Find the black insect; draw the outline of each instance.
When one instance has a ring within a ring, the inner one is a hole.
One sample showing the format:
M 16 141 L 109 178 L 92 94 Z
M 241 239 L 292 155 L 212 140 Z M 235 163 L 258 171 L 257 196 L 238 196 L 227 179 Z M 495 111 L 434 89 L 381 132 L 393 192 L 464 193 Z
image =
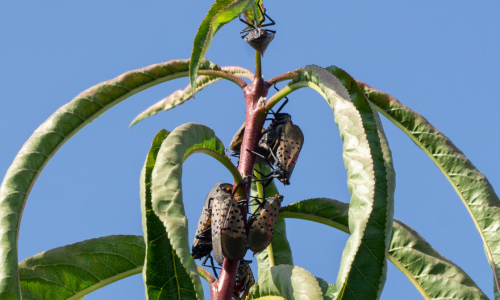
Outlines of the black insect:
M 212 234 L 211 230 L 212 216 L 212 206 L 213 202 L 216 192 L 217 188 L 220 186 L 221 182 L 217 183 L 214 186 L 208 194 L 206 198 L 200 218 L 198 223 L 192 248 L 192 255 L 194 259 L 200 259 L 204 258 L 201 266 L 207 266 L 206 263 L 208 259 L 210 259 L 212 268 L 215 276 L 218 278 L 217 272 L 216 271 L 217 267 L 215 267 L 212 256 L 210 254 L 212 250 Z
M 240 207 L 234 198 L 232 192 L 233 186 L 230 184 L 220 184 L 216 191 L 213 203 L 212 216 L 212 234 L 213 254 L 216 261 L 221 265 L 223 261 L 223 257 L 233 261 L 239 261 L 245 256 L 247 249 L 247 239 L 244 220 Z
M 258 7 L 262 16 L 261 19 L 254 15 L 254 20 L 252 21 L 245 15 L 245 20 L 242 19 L 240 14 L 239 20 L 244 23 L 248 26 L 243 30 L 239 33 L 245 33 L 242 37 L 246 42 L 262 55 L 264 55 L 264 53 L 270 43 L 274 38 L 276 31 L 262 28 L 265 27 L 275 25 L 275 23 L 265 12 L 262 8 L 262 4 L 259 4 Z M 264 24 L 266 16 L 272 23 Z
M 281 195 L 275 195 L 275 196 L 266 198 L 264 201 L 260 202 L 256 199 L 255 199 L 259 204 L 259 208 L 253 217 L 248 222 L 249 225 L 248 240 L 249 249 L 256 253 L 263 251 L 272 241 L 275 225 L 277 221 L 280 208 L 284 197 Z
M 235 284 L 233 290 L 233 295 L 232 300 L 244 300 L 248 296 L 250 288 L 255 284 L 254 276 L 249 264 L 251 261 L 241 260 L 236 276 Z

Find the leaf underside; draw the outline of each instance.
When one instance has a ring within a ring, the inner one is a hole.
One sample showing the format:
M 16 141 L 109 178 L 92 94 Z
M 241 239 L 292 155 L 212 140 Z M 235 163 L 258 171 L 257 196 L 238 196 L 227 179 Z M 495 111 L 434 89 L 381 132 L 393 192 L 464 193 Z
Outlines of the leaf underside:
M 199 67 L 199 63 L 203 60 L 213 38 L 218 30 L 226 24 L 236 18 L 252 4 L 253 0 L 217 0 L 211 7 L 206 16 L 200 25 L 194 39 L 189 74 L 193 95 L 195 91 L 195 83 Z
M 406 275 L 419 291 L 425 299 L 464 299 L 484 300 L 488 299 L 470 277 L 459 267 L 441 255 L 415 231 L 404 223 L 394 219 L 393 227 L 390 245 L 386 257 Z M 278 218 L 291 218 L 302 219 L 322 223 L 349 233 L 349 204 L 325 198 L 318 198 L 301 201 L 282 208 Z
M 157 114 L 162 111 L 166 111 L 174 108 L 182 104 L 192 98 L 193 93 L 192 93 L 190 84 L 183 90 L 178 90 L 167 97 L 154 104 L 141 113 L 133 120 L 129 126 L 129 128 L 140 121 Z M 197 77 L 195 84 L 195 92 L 199 91 L 211 84 L 223 79 L 221 77 L 205 75 Z M 246 69 L 239 67 L 232 66 L 230 67 L 222 67 L 221 70 L 227 73 L 242 77 L 245 77 L 253 80 L 253 73 Z
M 190 244 L 188 238 L 187 218 L 185 216 L 184 206 L 182 192 L 182 164 L 187 157 L 201 149 L 207 149 L 226 160 L 230 163 L 230 159 L 224 154 L 224 146 L 211 129 L 203 125 L 194 123 L 188 123 L 178 127 L 170 133 L 166 139 L 162 143 L 156 158 L 156 162 L 152 171 L 151 176 L 152 207 L 155 214 L 163 224 L 171 244 L 172 250 L 179 259 L 180 263 L 187 272 L 195 287 L 196 294 L 184 295 L 178 299 L 199 299 L 203 299 L 203 292 L 196 265 L 190 253 Z
M 60 108 L 52 115 L 37 129 L 23 146 L 9 168 L 0 187 L 0 231 L 1 235 L 0 250 L 0 264 L 2 268 L 0 275 L 0 299 L 21 299 L 20 291 L 17 252 L 17 238 L 23 208 L 35 181 L 49 160 L 65 142 L 81 129 L 110 108 L 138 92 L 155 85 L 170 80 L 187 76 L 189 69 L 189 60 L 174 60 L 127 72 L 116 78 L 99 84 L 81 93 L 70 102 Z M 218 66 L 205 60 L 200 63 L 200 69 L 209 70 L 220 70 Z
M 197 282 L 192 280 L 172 245 L 175 239 L 183 237 L 173 235 L 169 237 L 163 223 L 153 211 L 151 200 L 151 183 L 152 171 L 155 166 L 158 153 L 163 142 L 167 137 L 169 132 L 165 130 L 161 130 L 155 137 L 141 173 L 140 188 L 142 218 L 144 235 L 146 246 L 145 266 L 143 270 L 143 276 L 145 284 L 147 299 L 163 300 L 178 299 L 197 299 L 196 294 L 197 288 L 202 289 L 195 286 Z
M 386 277 L 386 265 L 385 254 L 389 245 L 392 223 L 395 178 L 390 151 L 378 117 L 357 85 L 353 78 L 342 70 L 335 67 L 325 69 L 315 66 L 308 66 L 301 70 L 288 86 L 291 91 L 304 87 L 311 87 L 320 93 L 327 101 L 334 111 L 335 121 L 338 126 L 343 143 L 343 156 L 348 175 L 348 187 L 351 194 L 349 226 L 352 235 L 348 240 L 342 256 L 342 260 L 337 280 L 337 287 L 343 287 L 336 296 L 342 299 L 379 299 Z
M 145 250 L 143 236 L 117 235 L 93 239 L 57 248 L 38 254 L 19 263 L 19 272 L 23 299 L 29 299 L 38 300 L 45 299 L 49 300 L 80 299 L 87 294 L 101 287 L 127 277 L 141 272 L 144 260 Z
M 488 180 L 456 146 L 443 134 L 429 123 L 424 117 L 402 104 L 395 98 L 390 95 L 375 89 L 359 81 L 357 81 L 375 108 L 379 111 L 397 126 L 412 139 L 418 147 L 422 149 L 432 160 L 447 178 L 457 192 L 470 214 L 483 241 L 487 259 L 493 270 L 495 291 L 500 287 L 500 231 L 500 200 Z

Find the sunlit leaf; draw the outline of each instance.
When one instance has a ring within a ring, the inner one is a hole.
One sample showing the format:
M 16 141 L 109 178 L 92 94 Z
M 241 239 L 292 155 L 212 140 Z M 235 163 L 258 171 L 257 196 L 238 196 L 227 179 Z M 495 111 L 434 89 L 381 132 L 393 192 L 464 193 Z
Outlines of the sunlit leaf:
M 43 252 L 27 259 L 19 263 L 19 270 L 23 299 L 46 300 L 80 299 L 89 293 L 116 281 L 141 272 L 143 267 L 145 252 L 144 240 L 142 236 L 116 235 L 92 239 Z
M 154 104 L 147 109 L 141 113 L 133 120 L 129 126 L 129 128 L 138 122 L 156 114 L 162 111 L 166 111 L 171 109 L 183 103 L 192 98 L 191 86 L 189 85 L 183 90 L 178 90 L 173 93 L 167 97 Z M 203 88 L 222 79 L 221 77 L 204 75 L 205 76 L 200 76 L 196 79 L 195 88 L 195 92 L 202 90 Z M 253 80 L 253 73 L 246 69 L 239 67 L 232 67 L 222 67 L 221 70 L 228 73 Z
M 488 180 L 456 146 L 443 134 L 429 123 L 424 117 L 413 111 L 388 94 L 377 90 L 363 83 L 358 81 L 367 97 L 380 112 L 396 125 L 414 141 L 416 145 L 424 151 L 445 175 L 460 197 L 468 210 L 484 242 L 484 246 L 487 258 L 494 272 L 494 280 L 496 288 L 500 288 L 500 231 L 500 200 Z
M 143 228 L 146 245 L 146 255 L 145 266 L 143 270 L 143 276 L 145 284 L 147 299 L 163 300 L 178 299 L 203 299 L 203 291 L 200 281 L 193 278 L 188 273 L 176 251 L 176 249 L 171 245 L 176 244 L 175 240 L 183 237 L 174 235 L 169 236 L 162 222 L 153 211 L 151 201 L 151 175 L 156 162 L 157 156 L 163 141 L 166 139 L 169 133 L 165 130 L 161 130 L 155 137 L 153 141 L 144 166 L 141 172 L 140 187 L 141 205 Z
M 470 277 L 459 267 L 441 255 L 414 230 L 398 220 L 394 220 L 390 245 L 386 257 L 408 277 L 425 299 L 452 299 L 463 300 L 468 299 L 483 300 L 488 299 Z M 349 204 L 325 198 L 317 198 L 298 202 L 282 208 L 279 215 L 280 218 L 294 218 L 318 222 L 341 230 L 349 234 Z
M 203 125 L 194 123 L 188 123 L 175 128 L 162 143 L 156 158 L 156 162 L 151 174 L 152 209 L 164 226 L 172 247 L 171 255 L 177 257 L 194 284 L 198 297 L 202 300 L 203 294 L 196 264 L 190 253 L 190 245 L 188 237 L 187 219 L 185 215 L 182 188 L 182 165 L 186 158 L 195 153 L 206 153 L 217 159 L 230 169 L 235 181 L 241 181 L 241 176 L 230 160 L 224 153 L 224 146 L 211 129 Z M 179 299 L 191 299 L 196 295 L 188 290 L 179 290 Z
M 327 101 L 334 111 L 335 121 L 338 126 L 343 143 L 343 156 L 348 175 L 348 186 L 351 194 L 349 227 L 352 234 L 348 240 L 344 250 L 336 285 L 346 287 L 341 299 L 379 299 L 386 277 L 386 265 L 385 254 L 389 245 L 392 222 L 395 178 L 390 151 L 379 120 L 377 115 L 352 77 L 340 69 L 333 67 L 326 69 L 315 66 L 308 66 L 298 72 L 293 81 L 281 91 L 291 91 L 304 87 L 311 87 L 320 93 Z M 274 103 L 271 97 L 270 102 Z
M 200 25 L 194 39 L 190 65 L 189 75 L 193 95 L 195 91 L 195 83 L 199 68 L 199 64 L 205 56 L 206 53 L 216 32 L 226 24 L 236 18 L 252 4 L 253 0 L 217 0 L 211 7 L 206 16 Z
M 17 243 L 18 230 L 23 209 L 35 181 L 50 159 L 64 143 L 82 128 L 94 120 L 110 108 L 138 92 L 160 83 L 188 75 L 189 60 L 174 60 L 167 62 L 153 65 L 133 71 L 127 72 L 116 78 L 99 84 L 81 93 L 70 102 L 60 108 L 53 114 L 37 129 L 23 146 L 9 168 L 0 187 L 0 230 L 1 234 L 0 251 L 0 263 L 2 267 L 0 274 L 0 299 L 20 299 L 20 290 L 18 274 Z M 205 60 L 201 62 L 200 69 L 206 70 L 219 69 L 217 65 Z
M 271 268 L 262 274 L 254 286 L 250 289 L 250 293 L 247 299 L 251 300 L 256 299 L 276 299 L 274 298 L 265 298 L 269 296 L 280 297 L 284 299 L 309 300 L 323 300 L 322 289 L 321 289 L 317 280 L 311 273 L 304 269 L 296 266 L 288 265 L 278 265 Z

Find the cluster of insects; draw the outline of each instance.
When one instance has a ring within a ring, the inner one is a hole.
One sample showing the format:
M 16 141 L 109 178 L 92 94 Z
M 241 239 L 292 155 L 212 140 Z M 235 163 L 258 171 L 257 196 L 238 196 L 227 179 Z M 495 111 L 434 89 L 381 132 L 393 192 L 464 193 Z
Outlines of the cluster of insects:
M 290 114 L 280 112 L 289 100 L 285 97 L 285 101 L 276 112 L 270 111 L 266 120 L 271 122 L 267 128 L 262 130 L 257 152 L 251 151 L 256 157 L 256 164 L 269 166 L 272 171 L 268 174 L 262 174 L 256 170 L 262 178 L 251 177 L 249 181 L 241 182 L 234 190 L 232 184 L 219 182 L 215 184 L 206 197 L 195 235 L 192 248 L 192 256 L 196 259 L 203 259 L 202 266 L 211 267 L 216 278 L 218 278 L 217 269 L 214 260 L 221 266 L 224 259 L 240 262 L 233 291 L 233 300 L 245 299 L 251 286 L 256 282 L 248 261 L 243 259 L 249 249 L 256 254 L 264 250 L 271 243 L 280 208 L 284 197 L 277 194 L 268 198 L 264 193 L 262 198 L 252 197 L 252 202 L 256 203 L 258 207 L 249 217 L 247 221 L 243 213 L 248 211 L 249 201 L 245 199 L 240 201 L 235 200 L 234 195 L 239 186 L 259 181 L 266 187 L 276 178 L 285 185 L 289 185 L 291 176 L 301 150 L 304 140 L 304 136 L 300 128 L 292 122 Z M 248 26 L 240 33 L 246 33 L 242 38 L 262 55 L 274 37 L 275 31 L 263 29 L 263 27 L 276 24 L 267 14 L 261 5 L 257 5 L 262 16 L 253 22 L 246 14 L 244 19 L 239 19 Z M 229 148 L 235 156 L 239 156 L 244 137 L 245 121 L 233 138 Z M 267 17 L 272 23 L 264 24 Z M 210 265 L 206 264 L 210 258 Z

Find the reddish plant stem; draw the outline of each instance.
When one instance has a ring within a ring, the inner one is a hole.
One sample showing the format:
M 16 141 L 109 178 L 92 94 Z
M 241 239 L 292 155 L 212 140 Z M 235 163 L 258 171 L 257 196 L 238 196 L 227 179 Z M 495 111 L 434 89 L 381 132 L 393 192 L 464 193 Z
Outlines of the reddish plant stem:
M 255 155 L 247 150 L 256 151 L 260 140 L 263 126 L 266 118 L 265 101 L 260 99 L 267 96 L 269 85 L 260 77 L 255 80 L 244 88 L 244 93 L 246 104 L 246 123 L 243 142 L 242 142 L 238 169 L 242 175 L 243 182 L 249 182 L 254 169 Z M 220 275 L 220 279 L 211 286 L 211 298 L 214 300 L 231 300 L 232 295 L 239 263 L 238 261 L 232 261 L 225 259 L 224 260 Z M 245 184 L 239 188 L 235 196 L 237 201 L 245 200 L 248 201 L 250 193 L 251 185 Z M 247 206 L 242 211 L 245 220 L 247 213 Z

